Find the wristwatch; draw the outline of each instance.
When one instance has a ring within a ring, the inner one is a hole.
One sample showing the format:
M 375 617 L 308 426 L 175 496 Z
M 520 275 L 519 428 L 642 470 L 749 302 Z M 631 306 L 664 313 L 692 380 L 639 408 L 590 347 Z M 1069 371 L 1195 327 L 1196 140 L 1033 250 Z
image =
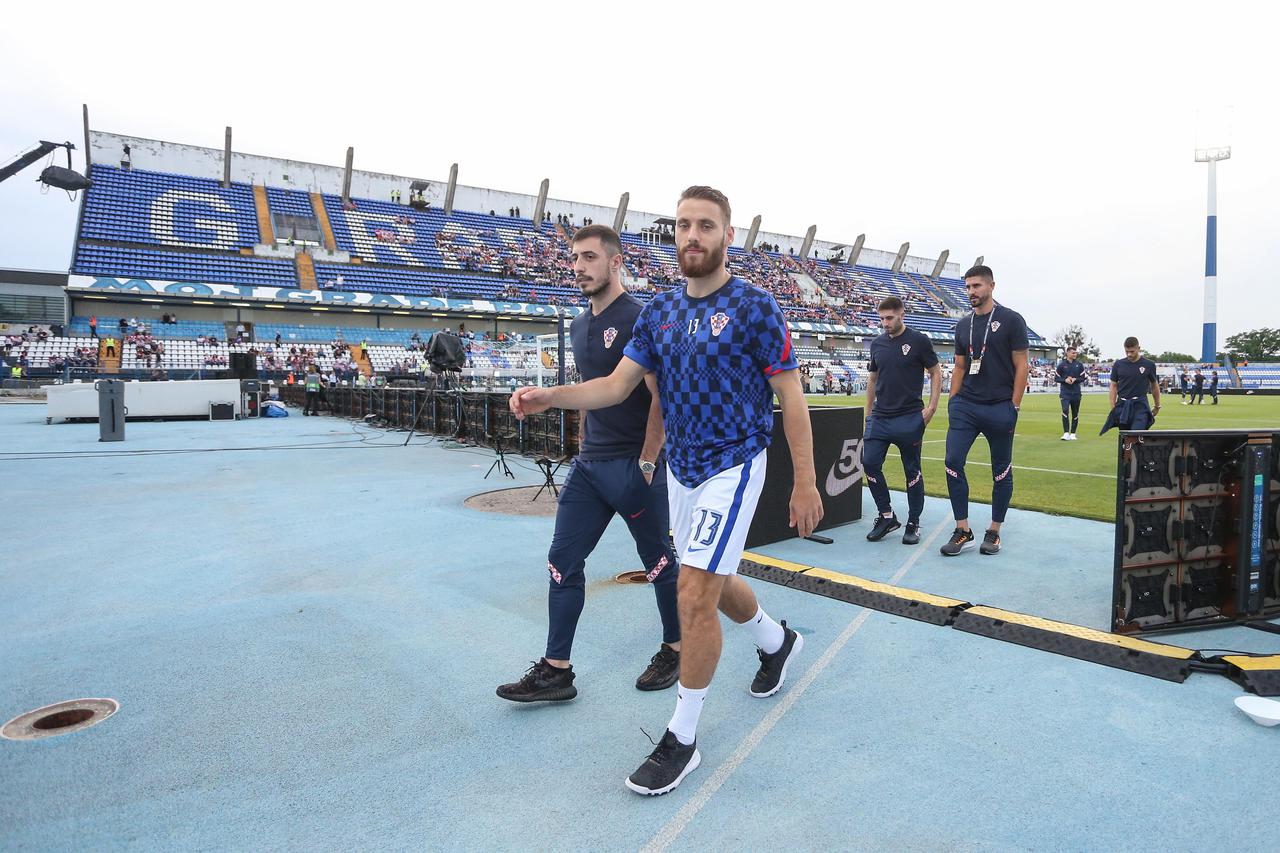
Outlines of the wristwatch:
M 656 470 L 656 463 L 641 459 L 638 463 L 639 468 L 643 474 L 653 474 Z

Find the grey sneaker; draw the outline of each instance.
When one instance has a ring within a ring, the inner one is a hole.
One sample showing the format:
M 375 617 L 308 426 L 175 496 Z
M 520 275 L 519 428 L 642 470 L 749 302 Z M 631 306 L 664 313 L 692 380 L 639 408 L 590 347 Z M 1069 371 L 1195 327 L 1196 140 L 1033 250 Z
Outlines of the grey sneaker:
M 955 556 L 972 547 L 975 538 L 972 531 L 963 529 L 957 527 L 948 542 L 941 547 L 940 551 L 945 556 Z
M 1001 540 L 997 531 L 989 529 L 985 532 L 983 542 L 980 547 L 980 553 L 986 555 L 994 555 L 999 553 L 1001 548 Z

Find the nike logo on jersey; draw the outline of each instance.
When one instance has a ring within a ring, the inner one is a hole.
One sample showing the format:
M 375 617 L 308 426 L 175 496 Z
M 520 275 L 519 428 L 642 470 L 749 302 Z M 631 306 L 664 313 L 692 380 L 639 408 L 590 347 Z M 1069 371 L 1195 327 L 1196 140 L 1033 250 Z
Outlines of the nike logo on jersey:
M 677 324 L 673 322 L 674 323 L 670 323 L 660 324 L 660 330 L 665 331 L 670 328 Z

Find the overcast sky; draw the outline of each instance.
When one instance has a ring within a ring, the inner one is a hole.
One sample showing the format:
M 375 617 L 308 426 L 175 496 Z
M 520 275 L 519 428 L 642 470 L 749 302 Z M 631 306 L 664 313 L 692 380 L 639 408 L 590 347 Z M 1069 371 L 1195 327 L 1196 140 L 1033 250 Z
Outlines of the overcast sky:
M 196 19 L 178 5 L 135 2 L 8 9 L 0 40 L 0 163 L 44 138 L 82 143 L 80 104 L 88 102 L 95 129 L 220 148 L 228 124 L 241 152 L 341 165 L 347 145 L 355 145 L 357 168 L 442 179 L 457 160 L 462 183 L 533 193 L 547 176 L 554 196 L 611 205 L 625 189 L 635 209 L 666 213 L 686 184 L 708 183 L 728 193 L 740 228 L 759 212 L 766 230 L 799 234 L 816 222 L 819 238 L 846 242 L 865 232 L 868 247 L 893 250 L 909 239 L 912 254 L 934 258 L 944 248 L 963 266 L 983 254 L 997 275 L 996 297 L 1047 337 L 1077 321 L 1112 355 L 1127 334 L 1138 334 L 1147 350 L 1200 353 L 1207 169 L 1192 159 L 1197 144 L 1230 143 L 1234 156 L 1219 168 L 1219 348 L 1227 335 L 1280 321 L 1280 53 L 1275 46 L 1280 5 L 1272 3 L 873 4 L 517 3 L 399 4 L 214 4 Z M 0 266 L 65 270 L 69 264 L 76 209 L 59 190 L 40 195 L 35 166 L 0 186 Z M 1230 105 L 1230 127 L 1199 128 L 1197 115 L 1219 115 Z

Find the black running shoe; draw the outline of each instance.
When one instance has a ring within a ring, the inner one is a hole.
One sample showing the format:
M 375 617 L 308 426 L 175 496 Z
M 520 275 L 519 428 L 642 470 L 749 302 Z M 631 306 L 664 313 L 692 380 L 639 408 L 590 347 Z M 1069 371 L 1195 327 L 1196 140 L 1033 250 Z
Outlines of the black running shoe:
M 625 780 L 625 785 L 631 790 L 639 794 L 655 796 L 667 793 L 676 788 L 685 777 L 700 765 L 700 755 L 695 744 L 683 745 L 671 731 L 667 730 L 656 747 L 638 769 Z
M 901 542 L 906 545 L 914 545 L 920 542 L 919 523 L 909 521 L 906 525 L 904 531 Z
M 901 524 L 896 517 L 896 514 L 888 518 L 878 514 L 874 525 L 872 529 L 866 536 L 867 541 L 877 542 L 881 540 L 889 533 L 900 528 Z
M 679 669 L 680 657 L 679 653 L 664 643 L 652 658 L 650 664 L 637 680 L 635 685 L 637 689 L 644 691 L 654 691 L 667 689 L 677 682 L 679 675 Z
M 940 551 L 945 556 L 955 556 L 972 547 L 975 538 L 972 531 L 963 529 L 957 527 L 954 531 L 949 541 L 941 547 Z
M 980 547 L 980 554 L 989 555 L 999 554 L 1001 547 L 1001 538 L 996 530 L 988 529 L 985 533 L 983 542 Z
M 501 685 L 495 691 L 499 697 L 516 702 L 567 701 L 577 696 L 577 689 L 572 685 L 575 675 L 572 668 L 561 669 L 548 664 L 544 657 L 530 668 L 518 682 Z
M 803 638 L 795 631 L 788 628 L 785 619 L 780 623 L 784 631 L 784 641 L 778 651 L 772 654 L 767 654 L 761 649 L 757 649 L 761 663 L 758 671 L 749 689 L 751 695 L 758 698 L 769 697 L 779 690 L 783 683 L 789 663 L 803 647 Z

